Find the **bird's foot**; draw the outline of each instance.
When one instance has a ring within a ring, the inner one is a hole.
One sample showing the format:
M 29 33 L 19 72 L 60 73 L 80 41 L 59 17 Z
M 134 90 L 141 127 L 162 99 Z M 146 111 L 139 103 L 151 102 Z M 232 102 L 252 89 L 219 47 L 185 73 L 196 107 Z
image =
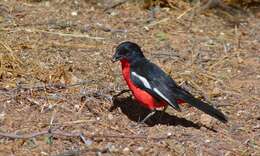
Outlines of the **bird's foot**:
M 130 90 L 129 89 L 125 89 L 121 91 L 112 97 L 112 98 L 116 98 L 121 95 L 125 93 L 130 92 Z
M 144 122 L 140 121 L 142 122 L 133 122 L 128 125 L 132 128 L 135 128 L 140 129 L 138 128 L 148 127 L 148 125 Z

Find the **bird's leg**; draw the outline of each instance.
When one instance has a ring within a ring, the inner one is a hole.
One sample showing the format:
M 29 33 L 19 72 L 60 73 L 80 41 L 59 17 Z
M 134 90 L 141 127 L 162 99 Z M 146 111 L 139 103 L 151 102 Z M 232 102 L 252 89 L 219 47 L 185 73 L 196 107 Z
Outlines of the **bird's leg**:
M 121 91 L 117 94 L 112 97 L 115 98 L 125 93 L 131 91 L 129 89 L 125 89 Z
M 162 113 L 164 113 L 168 107 L 168 105 L 167 105 L 163 108 Z
M 114 102 L 115 101 L 117 97 L 125 93 L 131 91 L 129 89 L 125 89 L 121 91 L 115 95 L 112 96 L 111 100 L 112 104 L 113 102 L 114 104 L 110 109 L 110 111 L 113 111 L 115 109 L 119 106 L 119 104 L 115 104 Z
M 156 110 L 155 109 L 151 111 L 140 123 L 144 124 L 142 123 L 144 123 L 152 116 L 156 113 Z
M 160 115 L 159 122 L 160 122 L 163 115 L 168 107 L 168 105 L 166 105 L 166 107 L 165 105 L 163 109 L 160 113 Z

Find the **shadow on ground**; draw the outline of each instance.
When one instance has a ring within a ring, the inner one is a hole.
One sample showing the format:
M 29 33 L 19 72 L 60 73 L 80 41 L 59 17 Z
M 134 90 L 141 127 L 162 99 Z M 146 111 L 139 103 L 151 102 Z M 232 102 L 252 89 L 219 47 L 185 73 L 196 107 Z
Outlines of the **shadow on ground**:
M 123 98 L 116 98 L 113 100 L 113 104 L 109 111 L 112 111 L 119 107 L 126 116 L 131 120 L 137 122 L 139 122 L 147 116 L 151 111 L 148 109 L 141 106 L 134 100 L 130 97 L 125 97 Z M 151 117 L 145 123 L 149 126 L 154 126 L 158 124 L 175 126 L 179 125 L 185 127 L 192 127 L 198 129 L 202 128 L 201 127 L 201 125 L 185 119 L 186 118 L 180 118 L 176 116 L 168 114 L 167 112 L 159 111 L 158 111 Z

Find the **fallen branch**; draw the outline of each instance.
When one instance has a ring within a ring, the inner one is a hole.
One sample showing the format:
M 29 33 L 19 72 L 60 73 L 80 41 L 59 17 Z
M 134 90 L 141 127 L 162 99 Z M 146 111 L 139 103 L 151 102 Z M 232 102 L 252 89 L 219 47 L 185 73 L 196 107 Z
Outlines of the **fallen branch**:
M 224 4 L 223 0 L 208 0 L 208 2 L 202 7 L 202 11 L 207 9 L 214 8 L 220 7 L 219 8 L 224 10 L 227 11 L 232 10 L 232 8 L 228 6 L 225 4 Z
M 20 135 L 18 135 L 14 133 L 4 133 L 0 132 L 0 136 L 3 137 L 4 137 L 12 139 L 27 139 L 32 138 L 43 135 L 48 134 L 49 134 L 49 131 L 41 131 L 43 132 L 38 132 L 30 134 Z
M 56 35 L 67 37 L 71 37 L 82 38 L 87 38 L 97 40 L 104 40 L 105 38 L 100 37 L 96 37 L 90 36 L 86 34 L 73 34 L 65 33 L 57 32 L 53 32 L 41 30 L 34 30 L 35 32 L 39 32 L 44 33 Z M 26 28 L 25 31 L 29 32 L 30 32 L 30 30 L 28 31 Z
M 89 138 L 97 138 L 114 139 L 136 139 L 155 140 L 159 140 L 170 139 L 170 138 L 175 135 L 170 135 L 159 137 L 137 136 L 139 135 L 115 135 L 97 134 L 92 135 L 90 134 L 84 134 L 81 132 L 77 132 L 73 133 L 65 132 L 58 130 L 54 131 L 50 130 L 45 130 L 45 131 L 30 133 L 32 134 L 27 134 L 19 135 L 15 133 L 6 133 L 0 132 L 0 137 L 3 137 L 13 139 L 28 139 L 44 135 L 49 134 L 49 135 L 58 136 L 75 137 L 79 137 L 85 144 L 85 136 Z
M 71 84 L 58 83 L 54 83 L 44 84 L 34 86 L 22 85 L 18 85 L 17 88 L 12 89 L 14 90 L 32 90 L 36 91 L 49 89 L 51 88 L 62 89 L 66 89 L 77 86 L 84 85 L 88 83 L 95 81 L 93 80 L 85 80 L 83 81 Z
M 101 25 L 103 24 L 97 23 L 96 26 L 98 28 L 105 32 L 118 33 L 116 32 L 123 33 L 127 33 L 127 30 L 119 29 L 113 29 L 109 27 L 105 26 Z
M 36 33 L 34 32 L 38 33 L 36 32 L 41 33 L 43 33 L 55 35 L 66 37 L 84 38 L 86 38 L 96 40 L 103 40 L 106 38 L 100 37 L 94 37 L 87 34 L 82 34 L 76 33 L 72 34 L 70 33 L 54 32 L 48 31 L 37 29 L 30 29 L 26 28 L 22 29 L 17 29 L 15 30 L 7 28 L 1 28 L 0 31 L 24 31 L 30 33 Z
M 79 149 L 74 149 L 63 152 L 53 156 L 79 156 L 87 152 L 97 152 L 104 153 L 108 152 L 108 149 L 107 148 L 101 149 L 95 148 L 91 148 L 85 147 L 87 148 Z
M 127 2 L 129 0 L 122 0 L 109 6 L 104 9 L 104 13 L 105 12 L 110 9 L 114 8 Z

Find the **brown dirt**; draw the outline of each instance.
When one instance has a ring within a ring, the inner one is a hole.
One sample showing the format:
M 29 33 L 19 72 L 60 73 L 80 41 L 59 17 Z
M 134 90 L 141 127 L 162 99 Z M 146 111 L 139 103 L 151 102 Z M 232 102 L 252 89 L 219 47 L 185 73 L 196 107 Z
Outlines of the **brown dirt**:
M 43 135 L 28 139 L 12 139 L 0 136 L 0 155 L 54 155 L 68 151 L 75 151 L 74 155 L 207 155 L 223 155 L 227 156 L 244 155 L 260 155 L 260 50 L 260 19 L 251 15 L 228 16 L 219 10 L 208 11 L 194 17 L 191 11 L 176 19 L 186 10 L 181 10 L 177 7 L 171 10 L 163 9 L 157 12 L 154 19 L 150 18 L 149 12 L 135 3 L 128 2 L 104 13 L 104 6 L 86 1 L 47 1 L 33 2 L 22 0 L 1 1 L 0 10 L 0 83 L 1 87 L 0 104 L 0 132 L 6 133 L 29 134 L 47 130 L 54 127 L 63 132 L 82 132 L 87 140 L 87 145 L 78 137 L 70 137 L 59 135 Z M 110 59 L 117 44 L 126 40 L 134 41 L 141 45 L 146 56 L 165 70 L 180 84 L 199 97 L 213 104 L 224 112 L 229 118 L 229 123 L 225 125 L 206 116 L 201 112 L 184 104 L 182 113 L 176 112 L 169 107 L 165 113 L 157 113 L 144 127 L 136 124 L 148 111 L 139 106 L 126 94 L 118 99 L 112 101 L 110 97 L 126 87 L 120 75 L 120 65 L 111 63 Z M 82 80 L 95 80 L 81 85 L 58 88 L 54 86 L 36 87 L 45 84 L 73 84 Z M 190 5 L 185 3 L 185 9 L 189 9 Z

